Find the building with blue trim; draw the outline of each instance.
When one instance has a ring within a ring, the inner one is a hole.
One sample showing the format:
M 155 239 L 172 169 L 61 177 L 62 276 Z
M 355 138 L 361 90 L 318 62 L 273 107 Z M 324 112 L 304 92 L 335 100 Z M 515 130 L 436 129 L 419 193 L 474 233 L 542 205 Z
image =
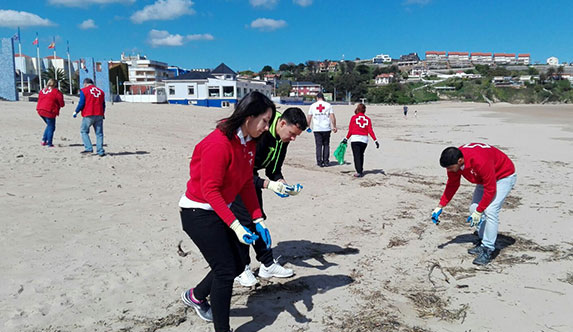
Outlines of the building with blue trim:
M 194 70 L 182 75 L 164 80 L 167 94 L 167 99 L 170 104 L 176 104 L 193 105 L 209 107 L 229 107 L 236 103 L 244 96 L 250 92 L 254 91 L 258 91 L 266 95 L 270 98 L 272 91 L 272 86 L 263 81 L 243 79 L 237 77 L 237 73 L 221 62 L 219 66 L 212 70 Z

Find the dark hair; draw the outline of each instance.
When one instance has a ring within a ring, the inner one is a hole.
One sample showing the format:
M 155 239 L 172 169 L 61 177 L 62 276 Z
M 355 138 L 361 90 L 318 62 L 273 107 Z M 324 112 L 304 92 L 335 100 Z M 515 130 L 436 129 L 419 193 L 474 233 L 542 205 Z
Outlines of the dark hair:
M 89 78 L 86 78 L 83 80 L 83 84 L 94 84 L 93 80 Z
M 319 99 L 323 99 L 324 101 L 324 94 L 322 92 L 318 92 L 320 93 L 317 93 L 316 98 Z
M 361 113 L 365 113 L 366 109 L 366 107 L 363 103 L 359 103 L 356 108 L 354 112 L 356 114 Z
M 253 91 L 244 96 L 236 105 L 233 113 L 227 118 L 218 121 L 217 128 L 219 129 L 230 139 L 232 139 L 236 133 L 237 129 L 242 126 L 246 119 L 250 116 L 256 117 L 266 112 L 270 108 L 272 112 L 271 123 L 276 113 L 276 106 L 267 96 L 257 91 Z
M 299 129 L 305 131 L 308 126 L 307 120 L 305 115 L 304 113 L 300 108 L 296 107 L 288 107 L 282 114 L 280 118 L 281 119 L 285 120 L 288 125 L 296 125 Z
M 463 157 L 463 155 L 461 151 L 456 147 L 449 147 L 445 149 L 444 149 L 440 157 L 440 165 L 445 168 L 449 166 L 457 164 L 458 160 Z

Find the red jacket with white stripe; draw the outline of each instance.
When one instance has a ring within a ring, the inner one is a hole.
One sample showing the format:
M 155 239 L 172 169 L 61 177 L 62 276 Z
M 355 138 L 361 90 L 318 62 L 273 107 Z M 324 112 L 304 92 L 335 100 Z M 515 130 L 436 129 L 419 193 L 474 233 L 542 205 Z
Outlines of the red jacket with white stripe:
M 477 212 L 483 212 L 489 205 L 496 195 L 497 180 L 507 177 L 515 173 L 515 166 L 508 156 L 498 149 L 487 144 L 481 143 L 469 143 L 459 148 L 463 155 L 464 161 L 463 169 L 461 169 L 457 172 L 447 172 L 448 178 L 445 190 L 440 201 L 440 205 L 445 206 L 453 197 L 460 185 L 460 180 L 462 176 L 471 183 L 484 185 L 484 192 L 482 198 L 477 207 Z
M 60 108 L 64 107 L 65 103 L 64 104 L 63 94 L 56 88 L 46 87 L 39 92 L 37 107 L 37 111 L 39 115 L 44 117 L 51 118 L 56 118 L 59 114 Z
M 261 218 L 262 214 L 254 187 L 253 176 L 254 158 L 256 150 L 256 142 L 252 140 L 243 145 L 236 134 L 231 140 L 220 130 L 216 129 L 195 146 L 190 164 L 190 179 L 187 184 L 186 198 L 201 203 L 208 203 L 222 220 L 229 226 L 236 218 L 228 207 L 236 198 L 239 193 L 253 219 Z
M 358 113 L 353 116 L 350 121 L 349 126 L 349 130 L 345 138 L 348 139 L 353 135 L 362 135 L 366 136 L 369 135 L 376 141 L 377 139 L 373 131 L 372 126 L 372 122 L 370 118 L 363 113 Z

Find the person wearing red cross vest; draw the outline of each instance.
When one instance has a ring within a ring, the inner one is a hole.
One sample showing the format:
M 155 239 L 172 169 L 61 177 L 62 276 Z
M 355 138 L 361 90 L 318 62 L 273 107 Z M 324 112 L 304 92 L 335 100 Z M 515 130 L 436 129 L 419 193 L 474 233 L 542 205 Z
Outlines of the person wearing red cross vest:
M 64 107 L 65 104 L 63 99 L 63 95 L 56 87 L 56 83 L 53 79 L 49 79 L 45 88 L 40 91 L 38 96 L 37 111 L 40 116 L 46 124 L 46 127 L 43 135 L 42 142 L 43 146 L 53 147 L 53 138 L 55 130 L 56 118 L 59 114 L 60 108 Z
M 93 153 L 93 146 L 89 136 L 89 129 L 93 126 L 96 136 L 96 145 L 98 156 L 105 156 L 105 152 L 103 146 L 103 121 L 105 117 L 105 94 L 100 88 L 96 87 L 90 78 L 86 78 L 83 82 L 83 87 L 80 91 L 80 100 L 73 116 L 75 118 L 80 111 L 83 118 L 81 128 L 81 133 L 82 139 L 85 149 L 80 153 L 85 154 L 89 154 Z
M 368 143 L 368 135 L 370 135 L 374 141 L 377 149 L 380 147 L 372 127 L 372 122 L 370 118 L 365 115 L 366 106 L 360 102 L 355 109 L 355 114 L 350 120 L 348 133 L 342 142 L 346 144 L 349 138 L 350 139 L 356 172 L 353 177 L 363 177 L 364 175 L 363 171 L 364 153 Z
M 307 122 L 313 131 L 315 138 L 317 167 L 325 167 L 329 166 L 330 145 L 329 147 L 331 131 L 337 133 L 336 120 L 331 104 L 325 101 L 323 93 L 319 92 L 316 96 L 317 101 L 310 106 L 307 117 Z

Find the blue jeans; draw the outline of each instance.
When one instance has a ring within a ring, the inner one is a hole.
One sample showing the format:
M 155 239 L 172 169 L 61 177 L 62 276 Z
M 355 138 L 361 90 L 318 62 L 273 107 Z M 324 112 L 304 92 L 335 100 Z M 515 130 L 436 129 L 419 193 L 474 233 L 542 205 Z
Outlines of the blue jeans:
M 496 195 L 484 212 L 484 220 L 481 224 L 478 233 L 479 237 L 482 241 L 482 245 L 490 249 L 495 249 L 495 244 L 498 232 L 499 220 L 499 214 L 502 205 L 505 199 L 514 186 L 516 181 L 516 174 L 498 180 L 496 186 Z M 483 195 L 483 185 L 476 185 L 473 195 L 472 203 L 470 206 L 470 214 L 472 214 L 476 209 Z
M 41 116 L 42 120 L 46 123 L 46 127 L 43 135 L 42 142 L 44 142 L 49 146 L 53 145 L 53 138 L 55 130 L 56 120 L 55 118 L 49 118 Z
M 89 129 L 93 125 L 96 136 L 96 141 L 97 153 L 100 155 L 106 154 L 103 147 L 103 116 L 88 116 L 83 118 L 81 128 L 81 134 L 83 143 L 86 151 L 93 151 L 93 146 L 89 136 Z

